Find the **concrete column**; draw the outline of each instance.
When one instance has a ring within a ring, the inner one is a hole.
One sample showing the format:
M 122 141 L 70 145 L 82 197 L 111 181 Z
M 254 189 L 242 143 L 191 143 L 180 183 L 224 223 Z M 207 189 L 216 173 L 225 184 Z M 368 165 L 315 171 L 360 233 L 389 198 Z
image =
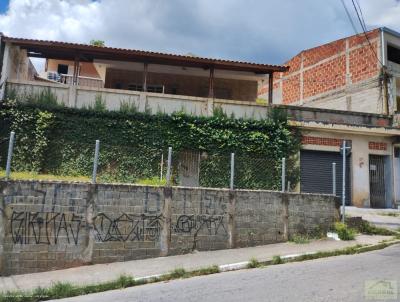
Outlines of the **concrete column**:
M 163 256 L 167 256 L 169 252 L 170 245 L 171 229 L 171 216 L 172 194 L 172 188 L 170 187 L 164 187 L 164 203 L 162 211 L 163 221 L 163 225 L 160 236 L 160 255 Z
M 235 191 L 231 190 L 229 193 L 229 197 L 228 216 L 229 214 L 228 221 L 228 228 L 229 244 L 229 248 L 235 248 L 236 246 L 237 235 L 236 232 L 235 214 L 236 210 L 236 196 Z
M 206 116 L 213 116 L 214 103 L 214 99 L 212 98 L 208 98 L 207 101 L 207 107 Z
M 370 207 L 369 191 L 370 187 L 369 182 L 369 155 L 368 140 L 362 140 L 352 139 L 352 153 L 350 175 L 346 175 L 346 179 L 348 176 L 352 181 L 352 201 L 355 206 L 362 207 Z
M 3 56 L 3 61 L 1 73 L 0 84 L 0 100 L 3 100 L 5 95 L 6 80 L 7 81 L 8 80 L 10 72 L 10 44 L 8 43 L 6 43 Z
M 283 193 L 281 194 L 282 198 L 282 213 L 283 231 L 283 237 L 284 241 L 288 241 L 289 239 L 289 209 L 288 211 L 289 203 L 288 195 L 287 193 Z
M 73 85 L 72 85 L 68 87 L 68 106 L 72 108 L 76 108 L 77 106 L 77 86 Z
M 86 225 L 85 223 L 86 233 L 85 242 L 82 243 L 84 247 L 81 256 L 81 260 L 86 263 L 92 263 L 93 259 L 93 251 L 95 240 L 95 236 L 93 219 L 95 215 L 94 210 L 95 212 L 95 200 L 94 196 L 96 195 L 97 191 L 97 184 L 88 184 L 88 194 L 86 204 Z

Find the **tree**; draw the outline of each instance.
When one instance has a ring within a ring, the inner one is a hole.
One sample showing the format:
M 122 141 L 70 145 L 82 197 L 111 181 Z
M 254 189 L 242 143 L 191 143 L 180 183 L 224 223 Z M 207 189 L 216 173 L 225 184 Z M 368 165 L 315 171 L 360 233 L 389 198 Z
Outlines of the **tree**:
M 96 46 L 103 47 L 105 46 L 105 42 L 102 40 L 97 40 L 93 39 L 90 41 L 90 45 Z

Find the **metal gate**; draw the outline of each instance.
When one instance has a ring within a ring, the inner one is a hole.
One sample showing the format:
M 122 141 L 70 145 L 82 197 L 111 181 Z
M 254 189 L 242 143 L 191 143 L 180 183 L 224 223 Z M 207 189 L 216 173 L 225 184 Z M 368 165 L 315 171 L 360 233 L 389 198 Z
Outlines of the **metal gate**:
M 385 174 L 385 156 L 375 155 L 369 155 L 369 164 L 370 186 L 370 202 L 372 208 L 385 208 L 386 200 Z
M 332 163 L 336 162 L 336 184 L 337 196 L 342 197 L 342 157 L 339 152 L 318 151 L 308 150 L 301 150 L 300 155 L 300 186 L 301 192 L 310 193 L 317 193 L 332 194 L 333 189 L 332 168 Z M 351 156 L 346 157 L 346 205 L 351 205 L 351 184 L 350 163 Z

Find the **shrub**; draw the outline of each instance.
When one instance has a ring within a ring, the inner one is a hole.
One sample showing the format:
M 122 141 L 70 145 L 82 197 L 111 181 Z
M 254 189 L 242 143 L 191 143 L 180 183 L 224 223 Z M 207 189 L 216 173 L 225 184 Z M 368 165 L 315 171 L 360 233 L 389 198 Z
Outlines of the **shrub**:
M 340 222 L 336 222 L 338 223 L 335 223 L 335 230 L 341 240 L 346 240 L 344 241 L 350 240 L 354 240 L 355 236 L 356 233 L 354 229 L 352 229 L 348 228 L 346 224 Z
M 279 256 L 273 256 L 272 261 L 272 263 L 273 265 L 282 264 L 283 262 L 282 258 Z
M 255 258 L 251 258 L 247 266 L 249 268 L 256 268 L 260 266 L 260 262 Z

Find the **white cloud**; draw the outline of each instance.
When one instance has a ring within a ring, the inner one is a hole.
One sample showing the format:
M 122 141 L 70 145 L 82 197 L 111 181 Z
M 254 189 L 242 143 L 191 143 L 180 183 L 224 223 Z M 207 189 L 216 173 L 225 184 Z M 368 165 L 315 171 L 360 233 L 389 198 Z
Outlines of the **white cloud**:
M 11 0 L 8 11 L 0 16 L 0 31 L 12 36 L 88 43 L 92 39 L 102 39 L 110 46 L 180 53 L 193 53 L 199 55 L 271 63 L 282 63 L 300 51 L 354 33 L 341 4 L 340 0 L 287 0 L 283 1 L 265 0 L 110 0 Z M 371 26 L 388 26 L 400 30 L 400 11 L 399 2 L 395 0 L 359 0 L 362 7 L 367 24 Z M 351 0 L 345 0 L 351 11 Z

